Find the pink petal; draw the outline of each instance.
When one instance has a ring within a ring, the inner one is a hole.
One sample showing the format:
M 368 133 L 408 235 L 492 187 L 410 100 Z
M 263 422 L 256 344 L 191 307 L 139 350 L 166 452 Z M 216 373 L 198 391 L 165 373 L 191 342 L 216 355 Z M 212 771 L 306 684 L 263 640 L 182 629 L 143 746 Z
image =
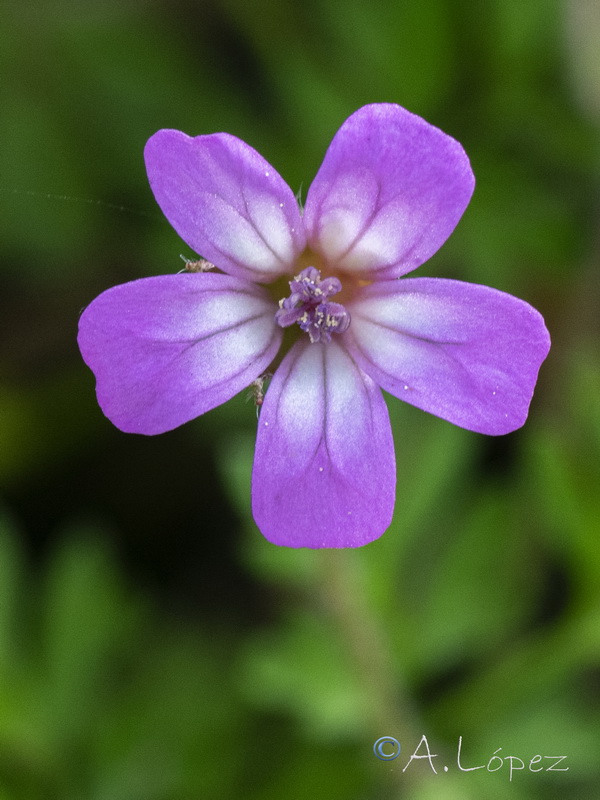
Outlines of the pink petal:
M 347 119 L 335 136 L 307 196 L 304 219 L 310 245 L 341 269 L 382 278 L 398 277 L 414 269 L 431 257 L 452 233 L 470 200 L 474 186 L 474 179 L 467 156 L 459 143 L 419 117 L 398 106 L 390 104 L 375 104 L 361 108 Z
M 277 352 L 283 334 L 274 319 L 275 306 L 261 287 L 221 274 L 182 274 L 146 278 L 114 287 L 103 293 L 86 308 L 80 318 L 78 342 L 84 359 L 96 376 L 98 401 L 105 415 L 118 427 L 127 432 L 155 434 L 170 430 L 226 401 L 249 384 L 265 370 Z
M 525 422 L 540 366 L 549 351 L 550 341 L 542 316 L 524 301 L 488 287 L 450 280 L 421 278 L 375 283 L 363 289 L 360 297 L 348 306 L 353 322 L 345 335 L 347 345 L 358 364 L 385 390 L 405 401 L 467 429 L 493 435 L 503 434 L 519 428 Z
M 361 371 L 339 343 L 315 344 L 302 341 L 295 345 L 279 367 L 268 390 L 259 420 L 252 484 L 254 519 L 265 537 L 276 544 L 289 547 L 334 548 L 361 546 L 379 537 L 391 523 L 395 496 L 395 463 L 392 436 L 387 409 L 381 393 L 370 378 Z
M 150 183 L 156 199 L 166 217 L 183 240 L 200 255 L 231 275 L 249 280 L 268 282 L 283 274 L 292 272 L 294 259 L 305 247 L 304 229 L 295 197 L 281 177 L 253 148 L 231 135 L 222 133 L 192 138 L 176 130 L 161 130 L 151 137 L 145 148 L 146 165 Z

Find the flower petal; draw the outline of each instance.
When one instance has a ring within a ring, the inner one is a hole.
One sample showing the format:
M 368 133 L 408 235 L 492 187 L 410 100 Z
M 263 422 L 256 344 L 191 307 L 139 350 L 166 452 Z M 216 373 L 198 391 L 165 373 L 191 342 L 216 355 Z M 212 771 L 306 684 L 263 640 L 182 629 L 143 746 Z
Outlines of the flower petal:
M 307 196 L 304 219 L 310 246 L 341 269 L 382 278 L 398 277 L 414 269 L 431 257 L 451 234 L 468 204 L 474 188 L 474 179 L 467 156 L 459 143 L 435 127 L 397 105 L 375 104 L 361 108 L 347 119 L 335 136 Z
M 98 401 L 105 415 L 123 431 L 147 434 L 157 434 L 174 428 L 226 401 L 249 384 L 265 370 L 277 352 L 282 332 L 275 322 L 273 304 L 261 287 L 221 274 L 182 274 L 146 278 L 114 287 L 100 295 L 84 311 L 80 319 L 78 341 L 84 359 L 96 376 Z
M 254 149 L 232 135 L 222 133 L 192 138 L 176 130 L 160 130 L 148 140 L 145 150 L 145 158 L 149 180 L 156 199 L 166 217 L 177 232 L 191 248 L 221 269 L 239 278 L 268 282 L 280 275 L 293 271 L 293 262 L 305 246 L 304 230 L 295 196 L 281 177 Z
M 382 388 L 401 399 L 464 428 L 492 435 L 504 434 L 521 427 L 525 422 L 540 366 L 549 351 L 550 341 L 542 316 L 527 303 L 512 296 L 488 287 L 451 280 L 422 278 L 375 283 L 361 290 L 361 296 L 348 306 L 353 322 L 345 335 L 347 346 L 357 362 Z
M 390 524 L 395 500 L 395 460 L 389 416 L 381 393 L 370 378 L 360 370 L 341 346 L 333 341 L 325 345 L 298 342 L 286 356 L 271 382 L 260 414 L 252 482 L 254 519 L 265 537 L 276 544 L 290 547 L 333 548 L 361 546 L 380 536 Z

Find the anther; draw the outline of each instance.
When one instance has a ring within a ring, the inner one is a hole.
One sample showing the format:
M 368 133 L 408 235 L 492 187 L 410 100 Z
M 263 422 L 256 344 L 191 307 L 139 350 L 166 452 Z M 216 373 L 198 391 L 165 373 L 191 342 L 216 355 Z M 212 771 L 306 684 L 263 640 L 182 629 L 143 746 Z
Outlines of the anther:
M 278 309 L 275 316 L 280 327 L 288 327 L 296 323 L 304 331 L 308 334 L 312 343 L 321 341 L 326 343 L 330 341 L 332 333 L 343 333 L 350 325 L 350 316 L 342 304 L 329 301 L 329 297 L 339 292 L 342 287 L 341 283 L 335 276 L 321 280 L 320 271 L 314 267 L 307 267 L 289 282 L 290 295 L 280 300 Z

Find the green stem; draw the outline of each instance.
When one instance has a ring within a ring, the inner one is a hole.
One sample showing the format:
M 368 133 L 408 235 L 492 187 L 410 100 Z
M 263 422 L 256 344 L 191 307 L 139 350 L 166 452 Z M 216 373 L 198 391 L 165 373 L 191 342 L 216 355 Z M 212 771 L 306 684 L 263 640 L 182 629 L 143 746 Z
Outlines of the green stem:
M 370 604 L 361 567 L 360 552 L 345 550 L 328 550 L 321 553 L 325 578 L 322 591 L 323 602 L 341 635 L 363 690 L 370 714 L 374 740 L 384 735 L 392 736 L 401 742 L 417 745 L 423 733 L 422 724 L 394 665 L 388 641 Z M 398 763 L 392 773 L 396 782 L 406 789 L 413 783 L 414 770 L 403 773 Z

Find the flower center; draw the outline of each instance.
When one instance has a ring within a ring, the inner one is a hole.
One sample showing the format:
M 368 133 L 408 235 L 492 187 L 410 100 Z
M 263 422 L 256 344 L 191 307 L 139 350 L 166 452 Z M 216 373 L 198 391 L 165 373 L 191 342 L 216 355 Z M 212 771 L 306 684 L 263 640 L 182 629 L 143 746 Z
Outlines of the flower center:
M 350 326 L 350 315 L 342 304 L 328 301 L 329 297 L 341 291 L 342 285 L 338 278 L 332 277 L 321 279 L 320 271 L 311 266 L 303 270 L 289 282 L 290 295 L 280 300 L 275 317 L 279 325 L 285 328 L 297 323 L 301 329 L 309 335 L 311 343 L 322 341 L 326 343 L 330 342 L 332 333 L 343 333 Z

